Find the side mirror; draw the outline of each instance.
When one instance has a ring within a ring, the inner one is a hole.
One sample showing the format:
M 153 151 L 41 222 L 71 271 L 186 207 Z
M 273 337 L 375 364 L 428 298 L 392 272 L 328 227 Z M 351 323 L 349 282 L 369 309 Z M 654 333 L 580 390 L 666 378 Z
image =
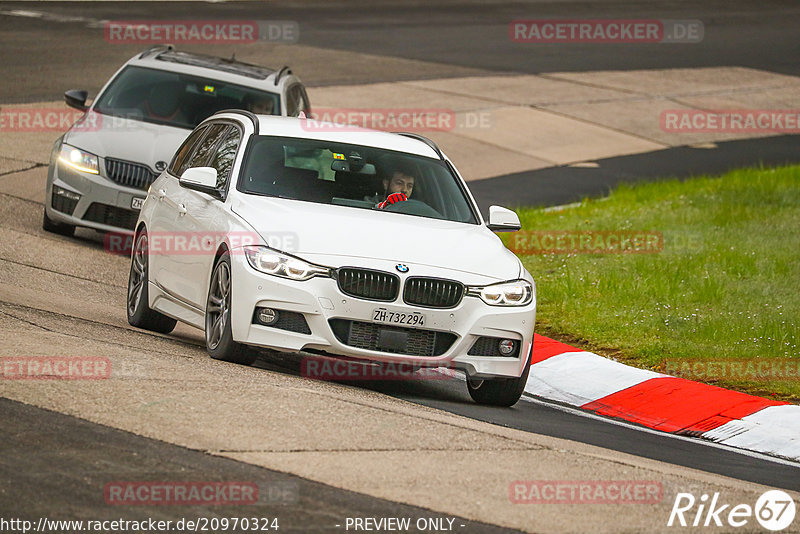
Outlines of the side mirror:
M 224 195 L 217 187 L 217 169 L 210 167 L 196 167 L 187 169 L 182 175 L 179 180 L 180 185 L 185 188 L 201 192 L 222 200 Z
M 489 211 L 489 219 L 487 225 L 489 229 L 495 232 L 513 232 L 521 229 L 521 224 L 516 213 L 508 209 L 498 206 L 490 206 Z
M 89 93 L 85 90 L 81 90 L 73 89 L 65 92 L 64 96 L 66 104 L 71 107 L 77 109 L 81 111 L 86 111 L 88 108 L 85 103 Z

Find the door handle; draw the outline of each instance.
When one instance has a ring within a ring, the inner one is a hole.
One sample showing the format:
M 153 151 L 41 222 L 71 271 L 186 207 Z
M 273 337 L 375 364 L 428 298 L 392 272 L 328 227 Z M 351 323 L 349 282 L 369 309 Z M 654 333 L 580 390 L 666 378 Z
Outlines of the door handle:
M 188 211 L 184 204 L 180 204 L 176 206 L 179 213 L 181 216 L 186 215 L 187 211 Z
M 157 193 L 158 197 L 159 200 L 163 200 L 166 197 L 167 193 L 166 189 L 162 189 L 159 189 Z

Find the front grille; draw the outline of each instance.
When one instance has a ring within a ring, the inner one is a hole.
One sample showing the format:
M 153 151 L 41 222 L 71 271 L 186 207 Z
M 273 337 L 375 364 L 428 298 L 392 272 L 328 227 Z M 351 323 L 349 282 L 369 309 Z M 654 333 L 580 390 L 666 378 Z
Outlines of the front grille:
M 117 183 L 124 186 L 143 190 L 147 190 L 151 183 L 156 179 L 158 175 L 150 170 L 146 165 L 119 160 L 107 158 L 105 160 L 107 177 Z
M 54 209 L 60 212 L 70 215 L 74 212 L 75 207 L 77 206 L 78 200 L 71 199 L 60 195 L 57 195 L 54 190 L 52 197 L 51 204 Z
M 99 203 L 92 203 L 87 210 L 83 217 L 84 220 L 121 228 L 134 230 L 140 212 Z
M 483 337 L 478 338 L 468 352 L 468 355 L 477 356 L 502 357 L 516 358 L 519 353 L 520 342 L 515 340 L 514 343 L 514 349 L 512 353 L 508 355 L 501 354 L 498 348 L 499 343 L 503 338 L 487 337 L 483 336 Z
M 419 329 L 393 327 L 372 323 L 339 319 L 333 319 L 329 322 L 338 340 L 346 345 L 367 350 L 395 353 L 420 357 L 439 356 L 445 353 L 453 344 L 458 336 L 453 333 Z M 380 347 L 381 330 L 389 332 L 399 332 L 406 335 L 407 339 L 403 349 Z
M 399 287 L 399 277 L 390 273 L 356 268 L 343 268 L 338 270 L 337 277 L 339 288 L 346 295 L 370 300 L 385 301 L 392 301 L 397 298 Z
M 436 308 L 452 308 L 459 304 L 464 294 L 464 285 L 457 281 L 433 278 L 427 278 L 413 277 L 406 280 L 403 295 L 403 300 L 408 304 Z

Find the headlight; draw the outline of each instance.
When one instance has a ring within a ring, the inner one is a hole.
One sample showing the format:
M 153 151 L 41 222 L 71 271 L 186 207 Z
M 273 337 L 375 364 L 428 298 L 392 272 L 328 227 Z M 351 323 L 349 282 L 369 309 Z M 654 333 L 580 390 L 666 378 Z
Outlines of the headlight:
M 99 174 L 98 165 L 98 156 L 78 149 L 66 144 L 62 144 L 59 159 L 63 163 L 77 170 L 93 174 Z
M 523 306 L 529 304 L 533 299 L 533 288 L 532 284 L 524 280 L 516 280 L 514 281 L 499 283 L 481 287 L 475 286 L 468 288 L 467 294 L 471 296 L 476 296 L 481 298 L 485 302 L 490 305 L 503 306 Z
M 268 274 L 296 280 L 307 280 L 315 276 L 330 276 L 330 269 L 312 264 L 269 248 L 262 246 L 246 246 L 244 249 L 249 264 L 255 269 L 261 272 Z

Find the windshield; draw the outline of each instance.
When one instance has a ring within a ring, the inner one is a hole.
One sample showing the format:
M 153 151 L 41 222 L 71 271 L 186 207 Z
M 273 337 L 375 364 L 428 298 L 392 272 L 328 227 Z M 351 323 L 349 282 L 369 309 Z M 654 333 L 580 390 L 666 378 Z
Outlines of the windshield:
M 280 102 L 279 95 L 215 80 L 159 70 L 130 66 L 124 69 L 111 83 L 94 106 L 94 111 L 105 114 L 192 129 L 203 120 L 218 111 L 226 109 L 244 109 L 259 114 L 271 114 L 280 115 Z
M 251 141 L 238 187 L 242 192 L 353 208 L 375 210 L 476 224 L 477 219 L 464 190 L 444 161 L 377 148 L 328 141 L 266 136 L 254 136 Z

